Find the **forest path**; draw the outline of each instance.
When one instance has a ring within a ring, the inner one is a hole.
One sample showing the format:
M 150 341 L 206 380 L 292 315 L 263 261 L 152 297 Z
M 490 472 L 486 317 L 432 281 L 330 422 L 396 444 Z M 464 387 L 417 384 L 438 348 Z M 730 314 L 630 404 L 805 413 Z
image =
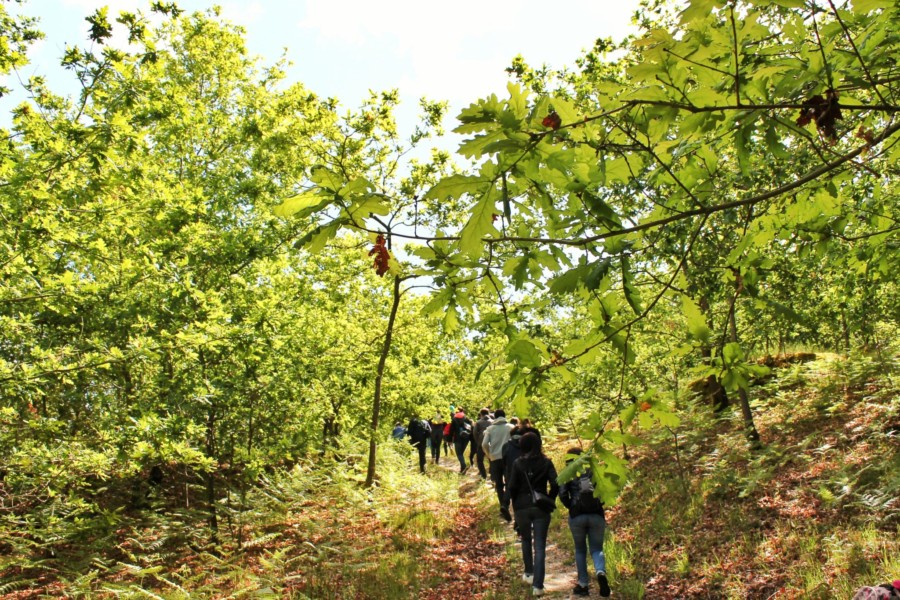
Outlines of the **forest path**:
M 478 575 L 475 583 L 464 577 L 457 586 L 452 579 L 440 587 L 441 594 L 433 598 L 473 598 L 472 589 L 495 590 L 491 598 L 532 598 L 531 586 L 521 580 L 522 569 L 521 544 L 512 525 L 498 519 L 484 518 L 483 505 L 488 502 L 492 510 L 498 510 L 493 485 L 487 480 L 482 480 L 475 465 L 470 466 L 465 474 L 459 475 L 459 463 L 452 456 L 441 460 L 440 468 L 453 472 L 459 477 L 458 491 L 461 507 L 456 516 L 457 525 L 448 545 L 436 551 L 441 553 L 446 564 L 452 568 L 459 566 Z M 552 529 L 546 550 L 544 598 L 555 600 L 574 597 L 571 592 L 576 582 L 573 559 L 555 542 Z M 456 540 L 458 531 L 468 531 L 461 540 Z M 598 594 L 594 584 L 591 595 Z

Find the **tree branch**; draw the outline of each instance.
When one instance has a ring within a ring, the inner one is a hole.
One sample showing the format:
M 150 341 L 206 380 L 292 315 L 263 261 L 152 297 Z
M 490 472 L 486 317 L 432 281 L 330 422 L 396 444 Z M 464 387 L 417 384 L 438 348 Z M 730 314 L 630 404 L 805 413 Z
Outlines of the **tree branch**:
M 740 88 L 739 57 L 738 40 L 735 17 L 734 14 L 734 2 L 732 2 L 730 9 L 730 19 L 733 37 L 733 51 L 735 63 L 735 71 L 733 75 L 735 82 L 735 88 L 736 104 L 741 107 Z
M 882 103 L 887 104 L 887 102 L 878 89 L 872 76 L 855 43 L 849 30 L 840 15 L 832 0 L 827 0 L 834 14 L 854 52 L 869 82 L 872 87 L 872 91 L 878 96 Z
M 547 370 L 556 366 L 561 366 L 572 360 L 575 360 L 585 355 L 598 346 L 609 341 L 617 334 L 626 329 L 630 330 L 631 326 L 645 318 L 655 307 L 668 290 L 678 276 L 690 253 L 693 246 L 704 226 L 709 215 L 704 215 L 682 252 L 682 256 L 678 266 L 673 270 L 672 275 L 669 281 L 655 297 L 643 312 L 597 342 L 584 349 L 581 353 L 562 359 L 555 364 L 551 363 L 537 368 L 535 371 Z
M 578 240 L 564 239 L 511 237 L 503 238 L 484 238 L 483 242 L 491 244 L 507 241 L 514 242 L 524 242 L 580 246 L 606 239 L 662 226 L 698 215 L 709 215 L 729 209 L 745 206 L 750 206 L 769 199 L 774 198 L 796 189 L 852 160 L 870 147 L 868 143 L 814 170 L 786 185 L 743 199 L 712 206 L 695 209 L 632 227 L 608 232 Z M 891 125 L 873 139 L 871 146 L 876 145 L 900 130 L 900 122 Z

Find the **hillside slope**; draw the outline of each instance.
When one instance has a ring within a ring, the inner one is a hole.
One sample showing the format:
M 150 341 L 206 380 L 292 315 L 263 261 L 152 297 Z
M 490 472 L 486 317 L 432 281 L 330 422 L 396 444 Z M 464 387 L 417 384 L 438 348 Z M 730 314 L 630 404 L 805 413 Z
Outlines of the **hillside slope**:
M 831 355 L 806 364 L 778 367 L 767 381 L 753 388 L 753 405 L 765 447 L 755 452 L 748 450 L 738 415 L 727 411 L 715 418 L 709 408 L 686 401 L 677 409 L 683 421 L 677 430 L 655 431 L 646 445 L 628 448 L 634 474 L 616 506 L 608 510 L 607 562 L 614 598 L 800 599 L 850 598 L 855 587 L 900 578 L 900 403 L 897 353 L 845 360 Z M 0 598 L 78 597 L 125 598 L 260 597 L 310 599 L 385 599 L 418 598 L 510 600 L 526 597 L 530 590 L 520 581 L 521 561 L 514 534 L 498 516 L 493 491 L 472 469 L 461 478 L 451 456 L 419 475 L 409 444 L 390 441 L 380 447 L 379 482 L 371 491 L 361 487 L 360 457 L 349 454 L 262 476 L 257 484 L 221 505 L 224 518 L 217 544 L 202 540 L 204 511 L 157 504 L 151 510 L 110 514 L 107 528 L 94 528 L 77 543 L 40 538 L 36 529 L 8 520 L 0 537 Z M 567 598 L 576 575 L 564 508 L 553 514 L 547 575 L 554 579 L 547 598 Z M 539 424 L 546 433 L 548 451 L 560 467 L 570 441 Z
M 683 422 L 677 431 L 666 432 L 646 446 L 631 449 L 635 476 L 609 517 L 613 540 L 607 544 L 619 598 L 849 598 L 856 587 L 900 578 L 900 401 L 896 354 L 844 360 L 832 355 L 807 363 L 776 368 L 768 382 L 753 389 L 753 406 L 765 448 L 751 453 L 744 442 L 737 412 L 714 419 L 706 407 L 683 406 Z

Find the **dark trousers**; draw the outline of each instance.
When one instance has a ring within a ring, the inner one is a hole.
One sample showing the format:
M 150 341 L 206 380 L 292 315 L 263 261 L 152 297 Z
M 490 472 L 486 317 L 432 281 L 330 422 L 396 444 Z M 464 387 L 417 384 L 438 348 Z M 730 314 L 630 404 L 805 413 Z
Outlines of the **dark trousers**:
M 467 466 L 466 461 L 465 452 L 468 445 L 468 441 L 454 440 L 454 446 L 456 455 L 460 464 L 460 468 L 461 472 L 466 470 Z
M 439 463 L 442 440 L 438 440 L 436 441 L 432 440 L 431 445 L 431 456 L 435 464 Z
M 519 525 L 522 536 L 521 545 L 525 573 L 534 574 L 532 584 L 534 588 L 543 589 L 544 585 L 546 541 L 550 522 L 550 514 L 534 506 L 515 511 L 516 520 Z
M 490 469 L 490 474 L 491 480 L 494 484 L 496 494 L 501 508 L 505 507 L 506 503 L 504 499 L 505 487 L 505 462 L 502 458 L 495 460 L 491 460 L 489 465 Z
M 476 449 L 476 462 L 479 473 L 482 479 L 484 479 L 487 477 L 487 473 L 484 462 L 485 458 L 485 454 L 482 448 L 479 445 Z
M 424 441 L 413 443 L 416 448 L 418 452 L 418 455 L 420 472 L 425 473 L 426 457 L 426 442 Z

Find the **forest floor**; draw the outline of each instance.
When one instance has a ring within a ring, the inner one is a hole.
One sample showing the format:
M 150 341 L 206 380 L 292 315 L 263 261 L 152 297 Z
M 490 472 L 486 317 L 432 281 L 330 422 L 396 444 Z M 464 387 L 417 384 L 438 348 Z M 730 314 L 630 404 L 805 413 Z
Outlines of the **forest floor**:
M 530 586 L 517 579 L 523 574 L 520 543 L 512 524 L 498 519 L 488 519 L 488 523 L 493 530 L 490 536 L 479 535 L 466 540 L 461 548 L 454 543 L 445 554 L 445 564 L 475 565 L 496 564 L 498 568 L 493 569 L 474 586 L 483 597 L 500 598 L 495 594 L 507 589 L 518 597 L 530 595 Z M 460 518 L 467 519 L 473 517 L 483 519 L 485 511 L 499 511 L 494 488 L 489 479 L 482 479 L 473 464 L 460 479 L 459 488 L 460 498 L 471 505 L 460 514 Z M 568 598 L 574 585 L 574 561 L 569 557 L 551 540 L 546 547 L 545 576 L 545 599 Z M 434 598 L 473 598 L 473 586 L 464 581 L 459 582 L 451 578 L 441 589 L 445 594 Z M 442 467 L 458 474 L 458 465 L 447 465 L 446 460 Z M 470 556 L 474 550 L 476 556 Z
M 648 443 L 628 449 L 632 475 L 616 506 L 609 508 L 605 553 L 614 598 L 784 600 L 850 598 L 855 588 L 900 578 L 900 388 L 897 355 L 846 361 L 830 355 L 808 363 L 783 366 L 752 388 L 752 404 L 764 447 L 751 452 L 744 439 L 739 411 L 731 408 L 720 414 L 684 399 L 676 408 L 683 422 L 675 429 L 644 432 Z M 373 490 L 361 486 L 360 456 L 344 456 L 341 461 L 320 460 L 263 476 L 257 485 L 220 503 L 218 542 L 210 544 L 203 506 L 180 506 L 167 493 L 153 499 L 150 511 L 108 513 L 67 538 L 41 533 L 27 520 L 0 522 L 0 598 L 265 598 L 389 600 L 510 600 L 530 597 L 530 586 L 522 581 L 521 554 L 513 528 L 499 517 L 495 493 L 473 467 L 460 477 L 455 458 L 446 456 L 419 475 L 408 443 L 390 441 L 380 447 L 379 478 Z M 552 514 L 545 598 L 568 598 L 575 583 L 573 552 L 563 507 Z M 547 453 L 558 463 L 570 440 L 547 429 Z

